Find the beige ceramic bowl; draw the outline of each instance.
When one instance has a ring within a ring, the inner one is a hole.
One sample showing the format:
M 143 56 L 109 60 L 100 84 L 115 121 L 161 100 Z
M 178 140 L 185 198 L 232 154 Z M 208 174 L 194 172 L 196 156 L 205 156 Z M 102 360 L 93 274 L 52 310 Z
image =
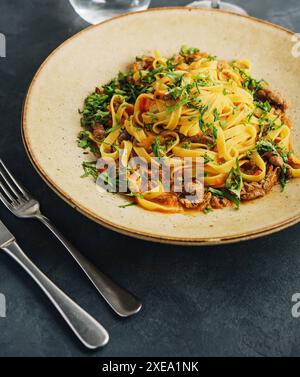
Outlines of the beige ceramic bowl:
M 300 155 L 300 60 L 292 56 L 292 33 L 280 27 L 255 19 L 218 11 L 181 8 L 162 8 L 122 16 L 84 30 L 68 40 L 52 53 L 38 71 L 30 87 L 25 103 L 23 117 L 23 136 L 30 159 L 42 177 L 65 201 L 88 217 L 109 228 L 124 234 L 153 241 L 185 245 L 219 244 L 239 241 L 273 233 L 298 222 L 300 218 L 300 180 L 293 180 L 283 194 L 277 189 L 267 197 L 241 207 L 239 211 L 231 209 L 216 211 L 207 215 L 164 214 L 148 212 L 138 207 L 118 208 L 126 201 L 121 196 L 96 192 L 94 181 L 82 178 L 82 162 L 86 157 L 77 146 L 76 137 L 80 130 L 78 108 L 82 107 L 84 98 L 98 85 L 106 83 L 120 70 L 124 70 L 135 56 L 157 49 L 165 56 L 173 55 L 183 44 L 196 47 L 225 59 L 249 58 L 253 64 L 255 77 L 264 78 L 290 102 L 290 112 L 294 125 L 294 148 Z

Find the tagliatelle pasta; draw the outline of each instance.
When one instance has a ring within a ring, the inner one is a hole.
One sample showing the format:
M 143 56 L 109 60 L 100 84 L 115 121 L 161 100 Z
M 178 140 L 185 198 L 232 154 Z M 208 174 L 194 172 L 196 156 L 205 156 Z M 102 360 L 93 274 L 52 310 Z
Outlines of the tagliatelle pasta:
M 127 74 L 120 73 L 117 78 L 100 88 L 87 98 L 82 112 L 82 125 L 84 129 L 79 136 L 79 145 L 83 148 L 90 148 L 97 158 L 111 159 L 119 162 L 129 170 L 125 177 L 129 183 L 127 195 L 145 209 L 166 212 L 175 212 L 191 208 L 207 212 L 213 209 L 221 208 L 265 196 L 278 182 L 284 187 L 288 179 L 300 177 L 300 160 L 295 156 L 291 147 L 291 123 L 286 114 L 287 105 L 280 95 L 270 90 L 267 83 L 262 80 L 258 81 L 251 77 L 251 63 L 247 60 L 239 60 L 231 62 L 220 60 L 197 49 L 183 46 L 180 53 L 168 59 L 155 52 L 153 56 L 144 56 L 137 59 Z M 142 190 L 135 171 L 131 170 L 129 161 L 131 157 L 139 157 L 147 162 L 149 168 L 146 174 L 151 175 L 150 165 L 154 158 L 159 158 L 169 165 L 171 170 L 170 190 L 166 191 L 161 181 L 156 189 Z M 193 175 L 189 193 L 186 188 L 179 192 L 174 191 L 176 171 L 183 168 L 181 162 L 186 158 L 191 158 L 194 166 L 199 159 L 204 163 L 204 179 L 201 183 Z M 93 162 L 84 164 L 86 175 L 91 175 L 96 178 L 106 172 L 98 171 Z

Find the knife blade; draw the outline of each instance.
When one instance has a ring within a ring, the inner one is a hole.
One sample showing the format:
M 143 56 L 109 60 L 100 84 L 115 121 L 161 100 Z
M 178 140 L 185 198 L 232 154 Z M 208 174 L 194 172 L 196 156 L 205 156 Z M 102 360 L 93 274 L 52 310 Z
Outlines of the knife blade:
M 13 235 L 7 228 L 0 219 L 0 248 L 2 248 L 9 245 L 10 244 L 15 241 L 15 237 Z
M 65 320 L 69 326 L 81 342 L 89 349 L 94 349 L 105 346 L 109 340 L 109 335 L 105 328 L 76 303 L 51 281 L 23 252 L 12 233 L 8 230 L 0 219 L 0 248 L 16 261 L 34 280 L 40 287 L 50 300 Z

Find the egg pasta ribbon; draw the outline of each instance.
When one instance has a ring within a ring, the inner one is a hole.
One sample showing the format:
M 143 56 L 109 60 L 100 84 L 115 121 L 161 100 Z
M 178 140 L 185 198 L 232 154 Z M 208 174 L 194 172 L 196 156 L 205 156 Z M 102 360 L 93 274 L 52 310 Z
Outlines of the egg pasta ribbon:
M 219 59 L 197 49 L 183 46 L 179 53 L 169 58 L 164 57 L 156 50 L 153 55 L 138 57 L 127 73 L 121 73 L 109 83 L 99 88 L 86 99 L 82 115 L 82 125 L 84 129 L 79 136 L 79 145 L 84 149 L 89 148 L 97 158 L 112 159 L 127 169 L 126 180 L 134 179 L 136 183 L 136 191 L 128 189 L 128 197 L 134 198 L 135 203 L 151 211 L 170 212 L 180 212 L 184 209 L 196 209 L 203 211 L 231 206 L 241 201 L 251 200 L 265 195 L 279 182 L 283 188 L 290 178 L 300 178 L 300 163 L 291 146 L 291 122 L 287 115 L 287 105 L 278 93 L 272 91 L 264 80 L 258 81 L 251 76 L 251 63 L 245 59 L 230 61 Z M 140 191 L 135 169 L 130 168 L 130 159 L 136 157 L 143 159 L 148 165 L 146 173 L 151 179 L 151 164 L 163 159 L 171 168 L 169 191 L 165 190 L 163 183 L 159 182 L 157 190 Z M 187 158 L 193 159 L 193 175 L 190 189 L 196 199 L 189 200 L 186 188 L 179 194 L 174 188 L 176 184 L 174 180 L 179 170 L 184 168 L 183 162 Z M 195 172 L 199 157 L 204 165 L 203 181 L 199 182 Z M 86 174 L 96 176 L 102 172 L 92 170 L 89 164 L 89 169 Z

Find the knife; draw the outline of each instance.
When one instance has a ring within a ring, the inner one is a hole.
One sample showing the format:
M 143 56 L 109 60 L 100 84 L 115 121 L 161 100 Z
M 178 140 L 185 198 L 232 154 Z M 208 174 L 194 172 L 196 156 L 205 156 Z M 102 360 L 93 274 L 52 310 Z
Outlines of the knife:
M 13 235 L 0 220 L 0 248 L 16 261 L 33 279 L 47 296 L 75 334 L 84 345 L 90 349 L 94 349 L 105 346 L 109 340 L 109 336 L 104 327 L 72 300 L 47 277 L 36 266 L 23 252 Z

